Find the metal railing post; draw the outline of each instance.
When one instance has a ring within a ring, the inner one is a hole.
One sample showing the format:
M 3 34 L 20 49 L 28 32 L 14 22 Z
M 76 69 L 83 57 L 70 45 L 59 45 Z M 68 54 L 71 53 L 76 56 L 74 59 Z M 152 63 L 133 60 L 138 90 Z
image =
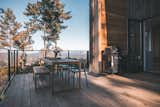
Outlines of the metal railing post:
M 87 67 L 89 67 L 89 57 L 90 59 L 89 55 L 89 51 L 87 51 Z
M 70 58 L 70 51 L 68 49 L 68 58 Z
M 19 69 L 18 68 L 18 51 L 17 49 L 16 58 L 16 73 L 17 73 Z
M 8 50 L 8 81 L 10 81 L 11 76 L 10 72 L 11 74 L 10 69 L 10 50 Z
M 15 49 L 14 52 L 14 59 L 13 57 L 14 61 L 14 74 L 16 71 L 16 65 L 15 54 Z

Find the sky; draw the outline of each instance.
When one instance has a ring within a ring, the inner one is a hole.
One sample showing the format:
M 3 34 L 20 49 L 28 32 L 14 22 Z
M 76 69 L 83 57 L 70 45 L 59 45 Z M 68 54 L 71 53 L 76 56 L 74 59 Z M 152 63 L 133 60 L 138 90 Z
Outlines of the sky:
M 63 24 L 68 26 L 68 28 L 64 30 L 62 30 L 62 32 L 60 35 L 60 40 L 58 40 L 58 46 L 62 48 L 64 50 L 88 50 L 89 48 L 89 0 L 61 0 L 64 5 L 65 3 L 65 10 L 67 11 L 71 11 L 71 14 L 72 18 L 66 21 L 66 22 Z M 38 0 L 0 0 L 0 8 L 6 9 L 7 8 L 11 8 L 16 16 L 18 22 L 23 22 L 28 20 L 28 19 L 25 15 L 24 17 L 23 13 L 29 1 L 31 3 L 36 1 Z M 43 46 L 43 41 L 41 37 L 43 34 L 39 32 L 35 33 L 37 34 L 32 35 L 32 39 L 34 40 L 33 49 L 41 49 L 45 46 Z

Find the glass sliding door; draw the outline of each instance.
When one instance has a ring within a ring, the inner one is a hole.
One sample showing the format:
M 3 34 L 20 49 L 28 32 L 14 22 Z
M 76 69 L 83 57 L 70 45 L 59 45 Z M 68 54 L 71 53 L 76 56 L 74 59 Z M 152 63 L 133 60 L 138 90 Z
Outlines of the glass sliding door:
M 143 25 L 143 44 L 144 48 L 143 46 L 144 56 L 144 71 L 151 71 L 152 67 L 152 36 L 151 38 L 152 34 L 151 36 L 152 32 L 151 23 L 151 19 L 143 21 L 144 22 Z
M 160 17 L 156 17 L 154 18 L 148 19 L 144 21 L 143 26 L 143 47 L 144 63 L 144 71 L 153 72 L 160 72 Z

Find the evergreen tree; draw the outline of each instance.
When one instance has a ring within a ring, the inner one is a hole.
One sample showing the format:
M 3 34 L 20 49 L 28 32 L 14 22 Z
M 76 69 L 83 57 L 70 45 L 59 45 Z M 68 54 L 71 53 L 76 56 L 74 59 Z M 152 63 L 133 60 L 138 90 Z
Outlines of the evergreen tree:
M 25 48 L 26 48 L 32 44 L 33 44 L 33 40 L 32 40 L 30 35 L 29 34 L 27 30 L 22 30 L 24 31 L 17 32 L 19 33 L 12 38 L 14 41 L 14 47 L 20 50 L 23 50 L 24 52 Z
M 63 25 L 65 19 L 66 20 L 71 19 L 70 12 L 65 12 L 64 7 L 64 5 L 59 1 L 61 0 L 40 0 L 42 1 L 38 1 L 35 3 L 29 3 L 27 7 L 25 12 L 23 13 L 27 16 L 30 17 L 30 21 L 34 22 L 34 23 L 36 30 L 39 30 L 44 31 L 44 36 L 43 36 L 45 47 L 46 49 L 47 47 L 46 40 L 48 44 L 49 43 L 51 42 L 55 43 L 55 47 L 57 44 L 57 42 L 55 42 L 59 39 L 59 35 L 61 32 L 61 30 L 66 28 L 68 27 Z
M 0 36 L 1 40 L 0 43 L 1 41 L 1 45 L 4 45 L 4 47 L 10 47 L 10 50 L 13 45 L 12 37 L 17 34 L 18 31 L 21 26 L 21 24 L 16 21 L 16 19 L 15 15 L 14 15 L 12 10 L 9 8 L 7 8 L 2 15 L 0 19 L 0 28 L 1 32 Z M 8 42 L 8 46 L 7 45 Z
M 25 66 L 27 58 L 26 54 L 27 55 L 25 52 L 25 49 L 31 48 L 31 44 L 35 43 L 34 42 L 31 38 L 30 33 L 31 35 L 34 31 L 34 30 L 31 23 L 25 23 L 25 29 L 17 33 L 17 35 L 13 36 L 12 40 L 13 39 L 14 40 L 14 44 L 15 48 L 16 48 L 23 51 L 21 58 L 21 67 L 22 69 L 24 65 Z

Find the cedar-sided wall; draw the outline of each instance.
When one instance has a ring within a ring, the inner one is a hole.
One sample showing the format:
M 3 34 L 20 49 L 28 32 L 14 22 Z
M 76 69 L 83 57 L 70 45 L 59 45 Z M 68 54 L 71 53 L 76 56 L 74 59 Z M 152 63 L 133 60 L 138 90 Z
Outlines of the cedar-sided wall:
M 99 35 L 98 37 L 99 33 L 98 33 L 99 31 L 99 23 L 98 25 L 99 21 L 98 21 L 99 19 L 98 14 L 99 16 L 98 7 L 98 0 L 90 0 L 90 70 L 93 71 L 97 71 L 97 72 L 99 71 L 98 67 L 98 63 L 99 47 Z
M 102 57 L 101 53 L 106 47 L 110 46 L 114 46 L 118 47 L 122 49 L 123 54 L 127 54 L 127 28 L 128 23 L 127 12 L 128 7 L 127 6 L 127 0 L 90 0 L 90 71 L 97 72 L 95 73 L 101 72 L 101 63 Z
M 142 70 L 144 65 L 144 43 L 143 45 L 144 39 L 144 35 L 147 31 L 152 33 L 152 49 L 153 49 L 151 53 L 152 61 L 148 61 L 153 63 L 147 63 L 153 67 L 154 68 L 160 66 L 160 62 L 160 57 L 158 56 L 160 52 L 159 46 L 156 46 L 160 43 L 158 42 L 159 36 L 159 29 L 158 31 L 160 24 L 159 25 L 160 10 L 160 0 L 90 0 L 90 70 L 96 72 L 101 72 L 100 66 L 101 62 L 101 51 L 106 47 L 111 46 L 115 46 L 120 48 L 121 50 L 121 54 L 126 58 L 125 62 L 126 62 L 125 66 L 128 66 L 129 70 L 138 71 Z M 105 2 L 105 12 L 102 12 L 104 5 L 101 4 Z M 143 23 L 148 23 L 148 22 L 152 24 L 146 24 L 145 26 L 141 26 L 145 24 Z M 105 17 L 102 16 L 106 16 L 106 20 L 101 20 Z M 106 32 L 104 34 L 104 32 L 105 27 L 106 28 Z M 149 30 L 147 30 L 148 25 L 149 26 Z M 146 27 L 145 31 L 144 27 Z
M 128 36 L 128 0 L 105 0 L 107 1 L 106 4 L 106 11 L 108 20 L 107 23 L 108 35 L 107 33 L 108 41 L 108 45 L 111 46 L 115 46 L 120 48 L 122 52 L 122 54 L 127 55 L 128 47 L 128 38 L 127 40 Z
M 160 36 L 159 38 L 160 33 L 158 29 L 160 28 L 160 23 L 159 19 L 160 15 L 160 0 L 129 0 L 129 4 L 128 18 L 131 20 L 127 23 L 129 23 L 129 35 L 128 33 L 129 39 L 129 48 L 128 61 L 128 65 L 132 65 L 127 67 L 131 69 L 129 71 L 133 70 L 138 71 L 146 70 L 147 71 L 159 71 L 160 69 L 160 49 L 159 44 Z M 151 37 L 151 50 L 148 46 L 149 43 L 147 39 L 146 39 L 150 33 Z M 142 28 L 140 28 L 140 24 L 143 24 Z M 141 68 L 143 69 L 138 69 Z
M 105 0 L 90 0 L 90 70 L 99 73 L 97 72 L 101 71 L 101 56 L 102 58 L 101 54 L 102 50 L 104 50 L 107 46 L 107 34 L 106 19 Z

